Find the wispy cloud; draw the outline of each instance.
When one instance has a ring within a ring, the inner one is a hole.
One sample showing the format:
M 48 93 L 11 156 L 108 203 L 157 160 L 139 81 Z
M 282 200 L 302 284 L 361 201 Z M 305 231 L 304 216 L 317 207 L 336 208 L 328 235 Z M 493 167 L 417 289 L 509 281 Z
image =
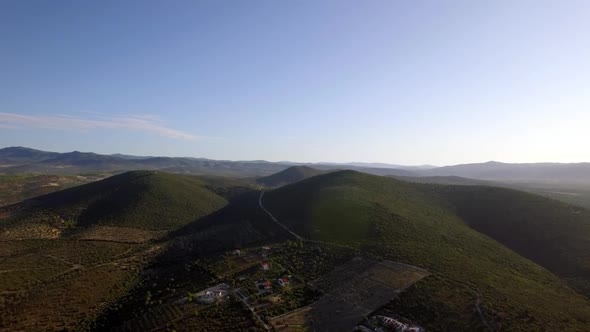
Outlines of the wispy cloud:
M 6 124 L 0 123 L 0 128 L 12 129 L 16 129 L 17 127 L 12 125 L 8 125 Z
M 197 136 L 165 126 L 157 117 L 149 115 L 119 116 L 94 116 L 85 118 L 73 115 L 25 115 L 0 112 L 0 128 L 40 128 L 62 130 L 81 130 L 104 129 L 120 129 L 144 132 L 174 139 L 193 140 L 197 139 Z

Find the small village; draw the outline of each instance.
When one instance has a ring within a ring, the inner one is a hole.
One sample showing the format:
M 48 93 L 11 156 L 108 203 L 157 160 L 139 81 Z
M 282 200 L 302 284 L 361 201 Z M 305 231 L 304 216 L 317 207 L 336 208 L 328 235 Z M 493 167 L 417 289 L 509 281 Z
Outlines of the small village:
M 315 246 L 305 248 L 296 242 L 287 245 L 265 246 L 246 249 L 235 249 L 215 258 L 211 259 L 210 263 L 219 283 L 191 295 L 192 298 L 181 298 L 180 302 L 192 302 L 204 307 L 230 300 L 238 301 L 251 312 L 255 320 L 267 330 L 280 331 L 291 331 L 298 326 L 315 326 L 320 330 L 323 320 L 330 321 L 338 317 L 314 318 L 308 314 L 317 309 L 314 304 L 327 302 L 329 290 L 315 281 L 325 279 L 326 272 L 320 267 L 338 264 L 349 260 L 348 253 L 341 252 Z M 351 316 L 359 318 L 355 321 L 345 322 L 351 331 L 398 332 L 420 332 L 425 330 L 411 322 L 400 317 L 379 315 L 374 315 L 364 320 L 360 312 L 353 311 Z M 331 310 L 330 306 L 319 308 L 320 312 L 333 310 L 339 312 L 337 299 Z M 331 264 L 321 264 L 320 257 L 331 257 Z M 300 268 L 306 264 L 308 268 Z M 347 291 L 355 293 L 355 289 Z M 306 311 L 305 315 L 299 314 Z M 393 297 L 397 293 L 391 293 Z M 297 317 L 294 321 L 291 317 Z
M 313 300 L 314 294 L 305 294 L 306 285 L 303 280 L 294 276 L 287 267 L 280 263 L 276 257 L 290 249 L 281 246 L 275 247 L 264 246 L 253 249 L 235 249 L 214 263 L 214 271 L 218 271 L 217 275 L 219 279 L 232 284 L 232 293 L 245 307 L 249 309 L 259 322 L 266 325 L 269 318 L 278 313 L 282 313 Z

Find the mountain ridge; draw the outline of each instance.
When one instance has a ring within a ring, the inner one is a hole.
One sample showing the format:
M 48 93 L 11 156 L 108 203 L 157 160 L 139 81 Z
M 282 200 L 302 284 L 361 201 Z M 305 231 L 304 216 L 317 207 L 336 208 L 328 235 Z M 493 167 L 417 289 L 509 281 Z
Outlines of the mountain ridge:
M 480 180 L 521 183 L 531 182 L 549 184 L 581 184 L 590 185 L 590 163 L 585 162 L 579 163 L 505 163 L 494 161 L 479 163 L 452 165 L 439 167 L 409 166 L 380 163 L 323 163 L 270 162 L 262 160 L 242 161 L 218 160 L 188 157 L 147 157 L 124 155 L 105 155 L 88 152 L 75 152 L 62 153 L 48 152 L 20 147 L 0 148 L 0 171 L 7 174 L 22 173 L 71 174 L 89 172 L 119 172 L 143 169 L 160 170 L 170 172 L 203 175 L 221 175 L 239 177 L 255 177 L 268 176 L 294 166 L 306 166 L 324 171 L 342 169 L 349 169 L 376 175 L 415 177 L 453 176 Z
M 30 199 L 18 204 L 5 207 L 1 210 L 11 212 L 9 217 L 1 222 L 5 235 L 10 237 L 10 229 L 31 224 L 41 224 L 61 230 L 66 230 L 71 227 L 110 226 L 144 228 L 150 230 L 171 230 L 217 210 L 227 204 L 227 200 L 210 190 L 203 180 L 190 176 L 150 171 L 132 171 L 113 176 L 102 180 L 66 189 Z

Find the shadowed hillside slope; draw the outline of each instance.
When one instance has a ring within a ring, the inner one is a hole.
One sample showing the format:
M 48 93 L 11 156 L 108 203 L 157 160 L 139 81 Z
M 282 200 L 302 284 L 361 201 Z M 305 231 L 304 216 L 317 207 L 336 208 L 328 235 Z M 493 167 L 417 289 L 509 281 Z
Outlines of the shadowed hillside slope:
M 590 294 L 590 211 L 581 208 L 547 198 L 519 191 L 501 188 L 475 186 L 471 187 L 443 186 L 436 187 L 436 191 L 449 201 L 457 215 L 473 228 L 497 240 L 521 255 L 545 267 L 554 273 L 564 278 L 588 295 Z
M 272 187 L 276 187 L 297 182 L 314 176 L 326 173 L 328 171 L 324 171 L 305 166 L 294 166 L 286 169 L 280 172 L 273 174 L 269 176 L 258 178 L 256 182 L 265 186 Z
M 104 180 L 68 189 L 32 199 L 15 206 L 5 207 L 11 216 L 0 224 L 4 228 L 11 226 L 25 226 L 30 223 L 44 224 L 60 228 L 96 225 L 94 224 L 141 228 L 155 230 L 167 230 L 174 229 L 208 214 L 224 206 L 228 202 L 207 187 L 208 183 L 195 177 L 148 171 L 134 171 L 117 175 Z
M 543 268 L 522 257 L 494 240 L 471 228 L 454 209 L 454 199 L 448 199 L 439 186 L 415 184 L 348 171 L 343 171 L 315 177 L 269 192 L 265 197 L 265 207 L 293 230 L 310 239 L 353 245 L 386 258 L 406 262 L 427 268 L 435 273 L 401 298 L 407 305 L 399 310 L 425 323 L 429 328 L 437 330 L 476 330 L 485 329 L 472 303 L 481 295 L 483 315 L 497 329 L 514 331 L 549 330 L 590 330 L 590 302 L 567 286 L 564 282 Z M 427 297 L 421 297 L 420 289 L 430 289 Z M 420 297 L 419 309 L 412 297 Z M 562 206 L 552 201 L 546 203 Z
M 506 182 L 490 181 L 454 176 L 425 176 L 421 177 L 391 176 L 396 179 L 415 183 L 436 184 L 452 185 L 489 186 L 508 188 L 528 192 L 578 206 L 586 209 L 590 209 L 590 185 L 584 182 L 572 183 L 522 182 Z

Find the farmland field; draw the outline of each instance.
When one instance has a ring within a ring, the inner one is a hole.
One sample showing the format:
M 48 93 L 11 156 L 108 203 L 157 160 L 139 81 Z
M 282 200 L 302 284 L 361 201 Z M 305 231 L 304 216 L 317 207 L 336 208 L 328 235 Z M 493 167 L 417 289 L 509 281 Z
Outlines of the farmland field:
M 3 206 L 19 202 L 26 199 L 45 194 L 97 180 L 99 177 L 91 177 L 67 175 L 68 176 L 54 175 L 36 175 L 32 174 L 4 175 L 0 175 L 0 206 Z
M 142 265 L 147 256 L 155 254 L 152 249 L 142 245 L 100 241 L 84 241 L 62 239 L 58 240 L 40 240 L 4 241 L 0 242 L 2 249 L 0 257 L 0 331 L 26 330 L 88 330 L 94 323 L 95 318 L 111 304 L 125 294 L 136 281 L 137 271 Z
M 405 289 L 429 274 L 427 271 L 403 264 L 386 261 L 377 261 L 360 258 L 355 258 L 349 262 L 313 282 L 311 287 L 315 287 L 326 294 L 320 300 L 310 305 L 271 319 L 271 323 L 277 331 L 300 331 L 307 328 L 325 332 L 328 328 L 340 331 L 349 330 L 361 321 L 366 316 L 389 302 Z

